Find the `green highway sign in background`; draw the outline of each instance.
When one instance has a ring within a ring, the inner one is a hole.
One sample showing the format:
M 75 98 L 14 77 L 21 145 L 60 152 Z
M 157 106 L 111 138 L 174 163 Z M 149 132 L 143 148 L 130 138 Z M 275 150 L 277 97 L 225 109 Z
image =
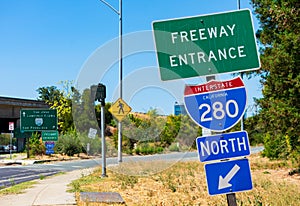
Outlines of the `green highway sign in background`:
M 199 16 L 153 22 L 153 27 L 157 56 L 160 72 L 161 79 L 166 80 L 179 79 L 200 76 L 206 76 L 224 73 L 229 73 L 257 69 L 260 67 L 260 63 L 253 26 L 251 14 L 249 9 Z
M 57 111 L 54 109 L 21 109 L 20 112 L 20 125 L 21 131 L 25 132 L 32 131 L 54 130 L 57 130 Z
M 58 141 L 58 131 L 42 131 L 42 141 Z

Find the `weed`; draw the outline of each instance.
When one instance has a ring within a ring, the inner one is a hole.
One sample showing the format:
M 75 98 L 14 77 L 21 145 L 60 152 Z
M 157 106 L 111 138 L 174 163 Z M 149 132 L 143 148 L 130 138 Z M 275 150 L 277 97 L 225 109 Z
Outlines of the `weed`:
M 71 189 L 67 191 L 70 192 L 82 192 L 80 182 L 78 181 L 74 181 L 70 184 L 71 188 Z
M 13 179 L 9 179 L 11 187 L 12 186 L 16 185 L 15 184 L 15 180 Z
M 175 185 L 170 181 L 169 183 L 168 181 L 168 187 L 172 192 L 176 192 L 177 189 Z
M 137 182 L 138 182 L 138 178 L 136 176 L 132 176 L 120 174 L 117 174 L 116 176 L 116 180 L 119 181 L 121 181 L 121 187 L 122 189 L 126 189 L 129 185 L 132 189 Z
M 149 163 L 142 164 L 130 163 L 126 164 L 116 172 L 108 171 L 109 178 L 98 178 L 102 175 L 100 170 L 79 180 L 80 190 L 85 191 L 114 191 L 119 192 L 126 202 L 127 205 L 143 205 L 147 206 L 154 205 L 163 205 L 167 206 L 180 205 L 226 205 L 226 198 L 222 195 L 212 197 L 207 194 L 207 184 L 205 180 L 205 173 L 202 162 L 179 162 L 174 164 L 164 171 L 148 176 L 132 176 L 124 175 L 124 167 L 133 169 L 137 171 L 142 171 L 149 168 Z M 247 206 L 278 205 L 298 205 L 300 201 L 300 186 L 294 182 L 285 181 L 281 176 L 273 175 L 273 168 L 281 168 L 287 163 L 274 162 L 270 162 L 263 158 L 256 156 L 254 162 L 256 165 L 252 171 L 253 190 L 236 194 L 237 201 L 238 205 Z M 153 162 L 150 166 L 161 164 L 160 162 Z M 288 172 L 288 168 L 286 168 L 286 175 Z

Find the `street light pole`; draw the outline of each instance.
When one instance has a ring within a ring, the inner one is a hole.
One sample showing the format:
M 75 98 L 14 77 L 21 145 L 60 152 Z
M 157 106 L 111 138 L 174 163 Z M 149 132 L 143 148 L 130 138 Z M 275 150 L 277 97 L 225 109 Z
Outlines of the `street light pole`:
M 123 46 L 122 39 L 123 34 L 122 21 L 122 0 L 119 0 L 119 11 L 117 10 L 112 6 L 104 0 L 99 0 L 107 6 L 119 16 L 119 79 L 119 96 L 122 100 L 123 92 L 123 57 L 123 53 L 122 51 L 123 49 L 122 44 Z M 122 162 L 122 123 L 120 120 L 118 123 L 118 162 Z
M 123 86 L 123 80 L 122 82 L 123 74 L 123 54 L 122 49 L 123 51 L 122 44 L 123 29 L 122 26 L 122 0 L 119 0 L 119 18 L 120 16 L 119 25 L 119 34 L 120 32 L 119 39 L 120 43 L 119 44 L 119 57 L 120 59 L 119 64 L 120 70 L 119 68 L 120 75 L 119 73 L 120 79 L 120 97 L 122 100 L 123 92 L 122 90 Z M 120 120 L 118 123 L 118 162 L 122 162 L 122 123 Z

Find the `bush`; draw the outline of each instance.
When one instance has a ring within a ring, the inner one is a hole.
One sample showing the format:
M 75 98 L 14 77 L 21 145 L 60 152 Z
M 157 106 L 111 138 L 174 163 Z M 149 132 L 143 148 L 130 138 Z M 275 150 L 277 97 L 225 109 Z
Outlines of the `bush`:
M 169 147 L 168 149 L 173 152 L 179 152 L 180 150 L 179 145 L 178 147 L 178 143 L 172 143 Z
M 84 151 L 84 149 L 76 133 L 77 132 L 71 131 L 70 133 L 70 131 L 65 134 L 61 135 L 60 135 L 58 140 L 54 148 L 54 150 L 56 153 L 65 154 L 69 156 L 73 156 L 74 154 L 78 154 Z
M 30 155 L 31 156 L 40 155 L 45 154 L 46 149 L 41 139 L 40 134 L 36 132 L 32 134 L 31 138 L 29 138 L 29 145 L 30 151 L 29 149 Z
M 10 134 L 0 134 L 0 145 L 6 145 L 10 144 Z
M 101 138 L 100 138 L 96 135 L 95 139 L 89 138 L 87 134 L 77 133 L 77 136 L 83 148 L 83 152 L 86 152 L 87 148 L 87 144 L 90 144 L 90 150 L 88 152 L 89 155 L 101 154 Z
M 164 149 L 162 147 L 158 147 L 151 145 L 147 143 L 144 143 L 142 144 L 135 149 L 135 153 L 139 155 L 139 154 L 148 155 L 158 153 L 162 153 Z

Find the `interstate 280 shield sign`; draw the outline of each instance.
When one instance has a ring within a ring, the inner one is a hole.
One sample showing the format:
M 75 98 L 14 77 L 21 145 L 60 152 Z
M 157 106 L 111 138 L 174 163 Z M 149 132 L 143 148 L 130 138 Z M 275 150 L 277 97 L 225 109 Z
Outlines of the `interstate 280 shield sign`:
M 239 76 L 235 78 L 230 80 L 223 81 L 219 81 L 213 80 L 201 85 L 186 85 L 184 93 L 184 103 L 187 111 L 189 115 L 196 123 L 202 127 L 209 129 L 213 131 L 224 131 L 232 127 L 241 119 L 244 114 L 246 107 L 246 103 L 247 99 L 246 94 L 246 90 L 243 81 Z

